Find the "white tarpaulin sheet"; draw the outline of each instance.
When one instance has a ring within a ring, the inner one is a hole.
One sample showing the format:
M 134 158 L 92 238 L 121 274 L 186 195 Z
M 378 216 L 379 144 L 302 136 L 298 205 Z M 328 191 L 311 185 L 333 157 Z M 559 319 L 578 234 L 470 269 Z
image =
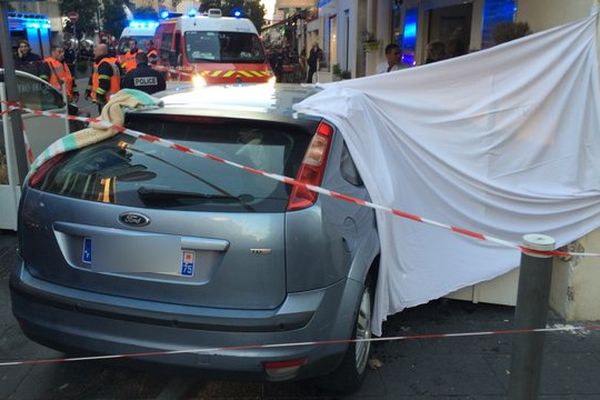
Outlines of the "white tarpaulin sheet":
M 325 117 L 340 129 L 374 202 L 437 221 L 519 243 L 526 233 L 544 233 L 554 237 L 559 247 L 600 227 L 600 132 L 598 67 L 596 44 L 596 20 L 595 16 L 580 21 L 459 58 L 376 76 L 327 84 L 323 91 L 299 104 L 296 110 Z M 519 265 L 520 251 L 455 234 L 450 231 L 377 212 L 382 255 L 375 304 L 374 333 L 380 334 L 381 323 L 389 315 L 408 307 L 418 305 L 463 287 L 496 277 Z

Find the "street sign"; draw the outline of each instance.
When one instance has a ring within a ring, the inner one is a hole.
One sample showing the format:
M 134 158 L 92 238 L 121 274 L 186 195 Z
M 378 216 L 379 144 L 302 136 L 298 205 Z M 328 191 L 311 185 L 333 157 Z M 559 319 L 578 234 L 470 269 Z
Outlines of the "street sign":
M 76 12 L 72 11 L 72 12 L 67 13 L 67 16 L 72 23 L 77 22 L 79 18 L 79 14 Z

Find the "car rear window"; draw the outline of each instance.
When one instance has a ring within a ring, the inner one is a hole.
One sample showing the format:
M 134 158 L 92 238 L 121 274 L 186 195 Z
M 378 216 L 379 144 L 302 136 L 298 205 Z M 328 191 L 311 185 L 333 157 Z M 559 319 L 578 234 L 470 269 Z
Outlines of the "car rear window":
M 186 154 L 119 133 L 113 138 L 69 153 L 53 167 L 35 187 L 43 191 L 80 199 L 138 207 L 196 211 L 253 212 L 283 212 L 286 208 L 291 187 L 274 180 L 217 162 Z M 183 145 L 254 168 L 289 176 L 295 176 L 311 137 L 309 133 L 294 125 L 212 118 L 165 117 L 161 118 L 146 115 L 129 121 L 128 127 L 174 141 Z

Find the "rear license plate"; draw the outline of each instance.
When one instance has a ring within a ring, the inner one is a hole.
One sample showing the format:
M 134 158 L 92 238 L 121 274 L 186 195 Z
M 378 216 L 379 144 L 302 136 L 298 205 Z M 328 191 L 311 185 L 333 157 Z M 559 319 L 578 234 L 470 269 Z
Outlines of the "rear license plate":
M 188 276 L 190 277 L 194 275 L 195 263 L 195 255 L 193 251 L 182 251 L 181 276 Z

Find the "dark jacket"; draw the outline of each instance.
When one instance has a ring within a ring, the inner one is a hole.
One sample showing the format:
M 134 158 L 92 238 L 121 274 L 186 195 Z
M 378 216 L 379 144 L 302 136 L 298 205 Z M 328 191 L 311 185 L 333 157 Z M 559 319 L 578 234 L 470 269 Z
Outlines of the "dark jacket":
M 153 69 L 144 63 L 139 63 L 137 67 L 126 74 L 122 83 L 122 88 L 137 89 L 145 92 L 149 94 L 152 94 L 166 89 L 166 83 L 164 78 L 161 73 Z
M 16 56 L 15 59 L 15 69 L 19 70 L 24 71 L 37 76 L 39 72 L 40 64 L 41 66 L 42 61 L 41 57 L 35 53 L 29 52 L 26 56 L 22 57 Z

